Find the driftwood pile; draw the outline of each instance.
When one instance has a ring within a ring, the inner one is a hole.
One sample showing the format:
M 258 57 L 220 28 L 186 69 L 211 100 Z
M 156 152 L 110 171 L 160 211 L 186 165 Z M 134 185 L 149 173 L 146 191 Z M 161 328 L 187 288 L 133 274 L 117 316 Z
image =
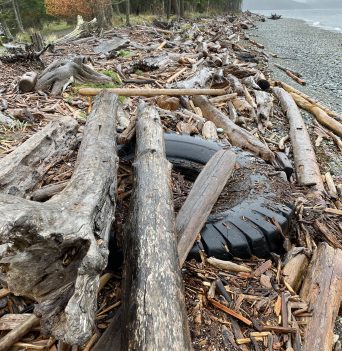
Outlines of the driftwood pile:
M 340 115 L 283 82 L 275 82 L 266 74 L 267 56 L 262 45 L 249 39 L 243 30 L 253 27 L 261 17 L 247 13 L 235 18 L 220 17 L 197 22 L 174 22 L 170 28 L 138 26 L 107 31 L 101 37 L 79 38 L 82 24 L 55 45 L 55 53 L 45 52 L 41 59 L 47 67 L 42 72 L 21 70 L 18 77 L 17 66 L 3 63 L 6 84 L 0 84 L 0 267 L 0 350 L 16 349 L 75 350 L 283 350 L 332 350 L 340 345 L 334 336 L 334 325 L 342 297 L 341 181 L 329 172 L 321 173 L 328 165 L 317 155 L 333 148 L 337 155 L 342 151 Z M 290 233 L 284 240 L 285 254 L 262 259 L 223 261 L 202 254 L 201 262 L 185 260 L 220 195 L 238 167 L 231 145 L 247 150 L 275 166 L 277 152 L 285 152 L 293 162 L 295 173 L 289 184 L 295 215 Z M 205 138 L 222 142 L 228 148 L 218 151 L 204 167 L 193 184 L 173 169 L 166 158 L 163 131 L 201 135 Z M 113 230 L 116 235 L 116 245 L 124 249 L 123 283 L 120 270 L 110 268 L 117 257 L 110 257 L 107 272 L 108 245 Z M 117 145 L 131 142 L 135 137 L 136 143 L 134 164 L 123 160 L 118 164 Z M 114 81 L 102 72 L 110 70 L 122 86 L 103 90 L 102 84 Z M 308 111 L 317 119 L 316 126 L 305 124 L 299 107 Z M 100 84 L 95 87 L 70 87 L 78 82 Z M 312 143 L 313 131 L 319 137 Z M 327 146 L 324 139 L 334 143 Z

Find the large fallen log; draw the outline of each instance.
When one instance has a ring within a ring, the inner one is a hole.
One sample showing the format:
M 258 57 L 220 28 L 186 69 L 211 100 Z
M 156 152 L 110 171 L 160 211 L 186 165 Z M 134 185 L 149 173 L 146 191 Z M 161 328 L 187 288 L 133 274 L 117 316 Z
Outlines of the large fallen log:
M 314 150 L 311 143 L 309 134 L 299 110 L 291 95 L 281 88 L 274 88 L 274 92 L 281 104 L 282 108 L 286 114 L 290 125 L 290 136 L 293 149 L 295 168 L 298 184 L 308 186 L 314 186 L 319 191 L 323 191 L 324 187 L 322 179 Z
M 203 169 L 197 178 L 185 202 L 179 212 L 176 218 L 176 231 L 178 238 L 178 254 L 181 266 L 183 265 L 196 239 L 196 237 L 203 227 L 214 205 L 234 170 L 236 155 L 231 150 L 219 150 L 209 161 Z
M 170 96 L 205 95 L 213 95 L 211 96 L 225 95 L 227 91 L 224 89 L 202 89 L 198 88 L 182 89 L 151 89 L 129 88 L 108 88 L 104 89 L 96 88 L 83 88 L 79 90 L 80 95 L 91 96 L 95 96 L 101 92 L 102 90 L 106 90 L 121 96 L 151 96 L 166 95 Z
M 289 85 L 283 82 L 279 81 L 278 81 L 274 83 L 280 86 L 285 90 L 290 93 L 294 93 L 301 96 L 302 97 L 307 100 L 311 103 L 315 105 L 324 111 L 329 115 L 332 117 L 341 118 L 342 118 L 342 115 L 329 109 L 329 108 L 324 105 L 316 100 L 300 91 Z
M 177 252 L 171 185 L 171 166 L 166 158 L 163 131 L 157 110 L 140 104 L 136 129 L 136 136 L 137 142 L 134 166 L 134 189 L 131 202 L 131 208 L 125 240 L 124 298 L 123 309 L 123 350 L 191 350 L 191 343 L 183 293 L 182 279 Z
M 47 170 L 60 161 L 74 149 L 75 149 L 78 143 L 76 135 L 78 130 L 78 124 L 75 119 L 69 117 L 65 117 L 52 122 L 35 134 L 12 152 L 0 160 L 0 192 L 23 197 L 34 188 L 43 177 Z
M 333 132 L 340 137 L 342 137 L 342 124 L 331 117 L 324 111 L 320 108 L 302 97 L 294 93 L 291 93 L 291 94 L 298 106 L 312 114 L 317 120 L 318 122 L 329 129 Z
M 233 122 L 223 113 L 218 109 L 212 105 L 206 97 L 202 96 L 194 96 L 193 101 L 196 106 L 200 108 L 205 118 L 214 122 L 217 127 L 223 128 L 225 132 L 228 136 L 232 144 L 239 147 L 250 150 L 256 154 L 261 156 L 264 160 L 269 161 L 273 161 L 275 156 L 271 150 L 267 146 L 257 139 L 251 134 L 246 130 L 238 126 Z
M 30 297 L 37 302 L 34 313 L 41 318 L 43 334 L 50 334 L 72 345 L 82 345 L 92 334 L 97 303 L 97 291 L 99 283 L 99 275 L 106 265 L 108 252 L 107 245 L 110 228 L 114 217 L 117 166 L 116 145 L 116 119 L 117 97 L 108 93 L 103 93 L 98 98 L 91 114 L 88 118 L 73 175 L 69 183 L 63 191 L 46 202 L 42 204 L 5 194 L 0 194 L 0 244 L 11 243 L 10 248 L 0 262 L 1 269 L 6 273 L 6 280 L 9 290 L 17 295 Z
M 300 292 L 300 296 L 312 309 L 312 317 L 305 317 L 306 326 L 304 333 L 304 340 L 303 351 L 312 351 L 316 350 L 323 351 L 331 351 L 333 344 L 334 327 L 336 318 L 340 307 L 342 296 L 342 251 L 339 249 L 335 249 L 325 243 L 321 243 L 313 256 L 309 269 Z

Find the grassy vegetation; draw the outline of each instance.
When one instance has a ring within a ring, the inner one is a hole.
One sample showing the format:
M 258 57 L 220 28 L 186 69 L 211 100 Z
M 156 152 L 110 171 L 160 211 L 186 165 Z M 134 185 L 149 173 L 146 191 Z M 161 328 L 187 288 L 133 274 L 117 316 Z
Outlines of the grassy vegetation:
M 112 78 L 113 82 L 116 83 L 120 85 L 122 85 L 122 81 L 118 73 L 112 70 L 103 70 L 105 71 L 101 71 L 101 73 Z

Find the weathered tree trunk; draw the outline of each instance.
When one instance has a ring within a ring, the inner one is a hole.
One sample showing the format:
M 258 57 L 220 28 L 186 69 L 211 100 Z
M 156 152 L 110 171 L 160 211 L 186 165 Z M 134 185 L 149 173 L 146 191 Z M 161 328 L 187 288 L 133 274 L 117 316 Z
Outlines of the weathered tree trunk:
M 36 301 L 35 314 L 41 316 L 42 332 L 56 337 L 72 345 L 81 345 L 91 336 L 97 307 L 97 291 L 99 283 L 99 275 L 106 265 L 108 252 L 107 245 L 110 229 L 114 218 L 117 165 L 116 146 L 116 119 L 117 97 L 108 93 L 103 93 L 96 100 L 92 113 L 88 118 L 73 175 L 68 185 L 62 192 L 43 204 L 0 193 L 0 244 L 11 243 L 12 247 L 1 260 L 1 268 L 6 274 L 6 281 L 11 292 L 18 295 L 30 297 Z
M 340 307 L 342 296 L 342 251 L 339 249 L 335 249 L 325 243 L 321 243 L 318 248 L 313 257 L 307 274 L 300 293 L 301 298 L 312 308 L 312 317 L 306 317 L 304 318 L 307 323 L 305 329 L 303 351 L 312 351 L 316 350 L 323 351 L 331 351 L 333 346 L 334 324 Z
M 308 132 L 299 110 L 291 95 L 281 88 L 274 88 L 274 92 L 280 101 L 282 107 L 288 118 L 290 126 L 290 136 L 293 148 L 295 167 L 298 184 L 308 186 L 315 186 L 319 191 L 323 191 L 324 187 L 322 179 L 314 150 L 312 146 Z
M 204 117 L 209 120 L 213 121 L 217 127 L 223 128 L 225 132 L 228 136 L 232 144 L 239 147 L 247 149 L 259 155 L 264 159 L 268 161 L 273 161 L 275 156 L 271 150 L 265 145 L 246 130 L 241 128 L 238 126 L 219 110 L 210 103 L 206 97 L 202 96 L 194 96 L 193 99 L 194 104 L 199 107 L 202 111 Z
M 95 0 L 91 0 L 91 6 L 93 14 L 97 21 L 98 27 L 101 29 L 106 29 L 112 27 L 112 21 L 113 11 L 112 7 L 111 0 L 100 0 L 102 1 Z
M 167 20 L 169 20 L 171 15 L 172 3 L 171 1 L 173 0 L 168 0 L 167 5 Z
M 166 159 L 163 131 L 157 110 L 140 104 L 136 129 L 136 136 L 137 142 L 134 169 L 135 180 L 129 221 L 129 225 L 126 231 L 125 246 L 125 258 L 123 320 L 124 329 L 122 350 L 191 350 L 191 343 L 184 300 L 182 280 L 177 251 L 171 185 L 171 165 Z
M 220 150 L 213 156 L 205 166 L 197 178 L 185 202 L 179 212 L 176 219 L 176 231 L 178 238 L 178 253 L 181 267 L 183 265 L 196 239 L 196 237 L 203 227 L 213 207 L 234 170 L 236 156 L 232 151 L 226 150 Z
M 77 136 L 78 124 L 74 118 L 64 117 L 49 124 L 18 147 L 11 153 L 0 159 L 0 192 L 23 197 L 33 189 L 43 177 L 47 169 L 60 161 L 78 145 Z
M 180 11 L 179 7 L 178 0 L 171 0 L 172 6 L 172 8 L 176 16 L 179 17 L 180 15 Z
M 11 0 L 15 16 L 19 31 L 22 32 L 24 32 L 25 31 L 23 25 L 21 16 L 17 1 L 18 0 Z
M 130 26 L 130 0 L 126 0 L 126 25 L 129 26 Z
M 185 16 L 184 1 L 185 0 L 180 0 L 180 17 L 184 18 Z

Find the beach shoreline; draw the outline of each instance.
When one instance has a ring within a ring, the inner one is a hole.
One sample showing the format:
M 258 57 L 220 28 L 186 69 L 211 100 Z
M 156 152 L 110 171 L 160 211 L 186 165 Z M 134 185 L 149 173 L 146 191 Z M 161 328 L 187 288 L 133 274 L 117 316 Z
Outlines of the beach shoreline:
M 342 34 L 337 32 L 331 31 L 310 25 L 304 20 L 287 18 L 283 18 L 277 21 L 269 20 L 258 23 L 257 28 L 249 32 L 250 37 L 265 46 L 265 52 L 275 54 L 279 57 L 275 58 L 270 55 L 268 68 L 274 78 L 284 81 L 325 104 L 342 115 L 342 61 L 341 57 L 342 43 Z M 307 83 L 306 87 L 296 83 L 283 72 L 274 66 L 275 63 L 289 68 L 302 74 Z

